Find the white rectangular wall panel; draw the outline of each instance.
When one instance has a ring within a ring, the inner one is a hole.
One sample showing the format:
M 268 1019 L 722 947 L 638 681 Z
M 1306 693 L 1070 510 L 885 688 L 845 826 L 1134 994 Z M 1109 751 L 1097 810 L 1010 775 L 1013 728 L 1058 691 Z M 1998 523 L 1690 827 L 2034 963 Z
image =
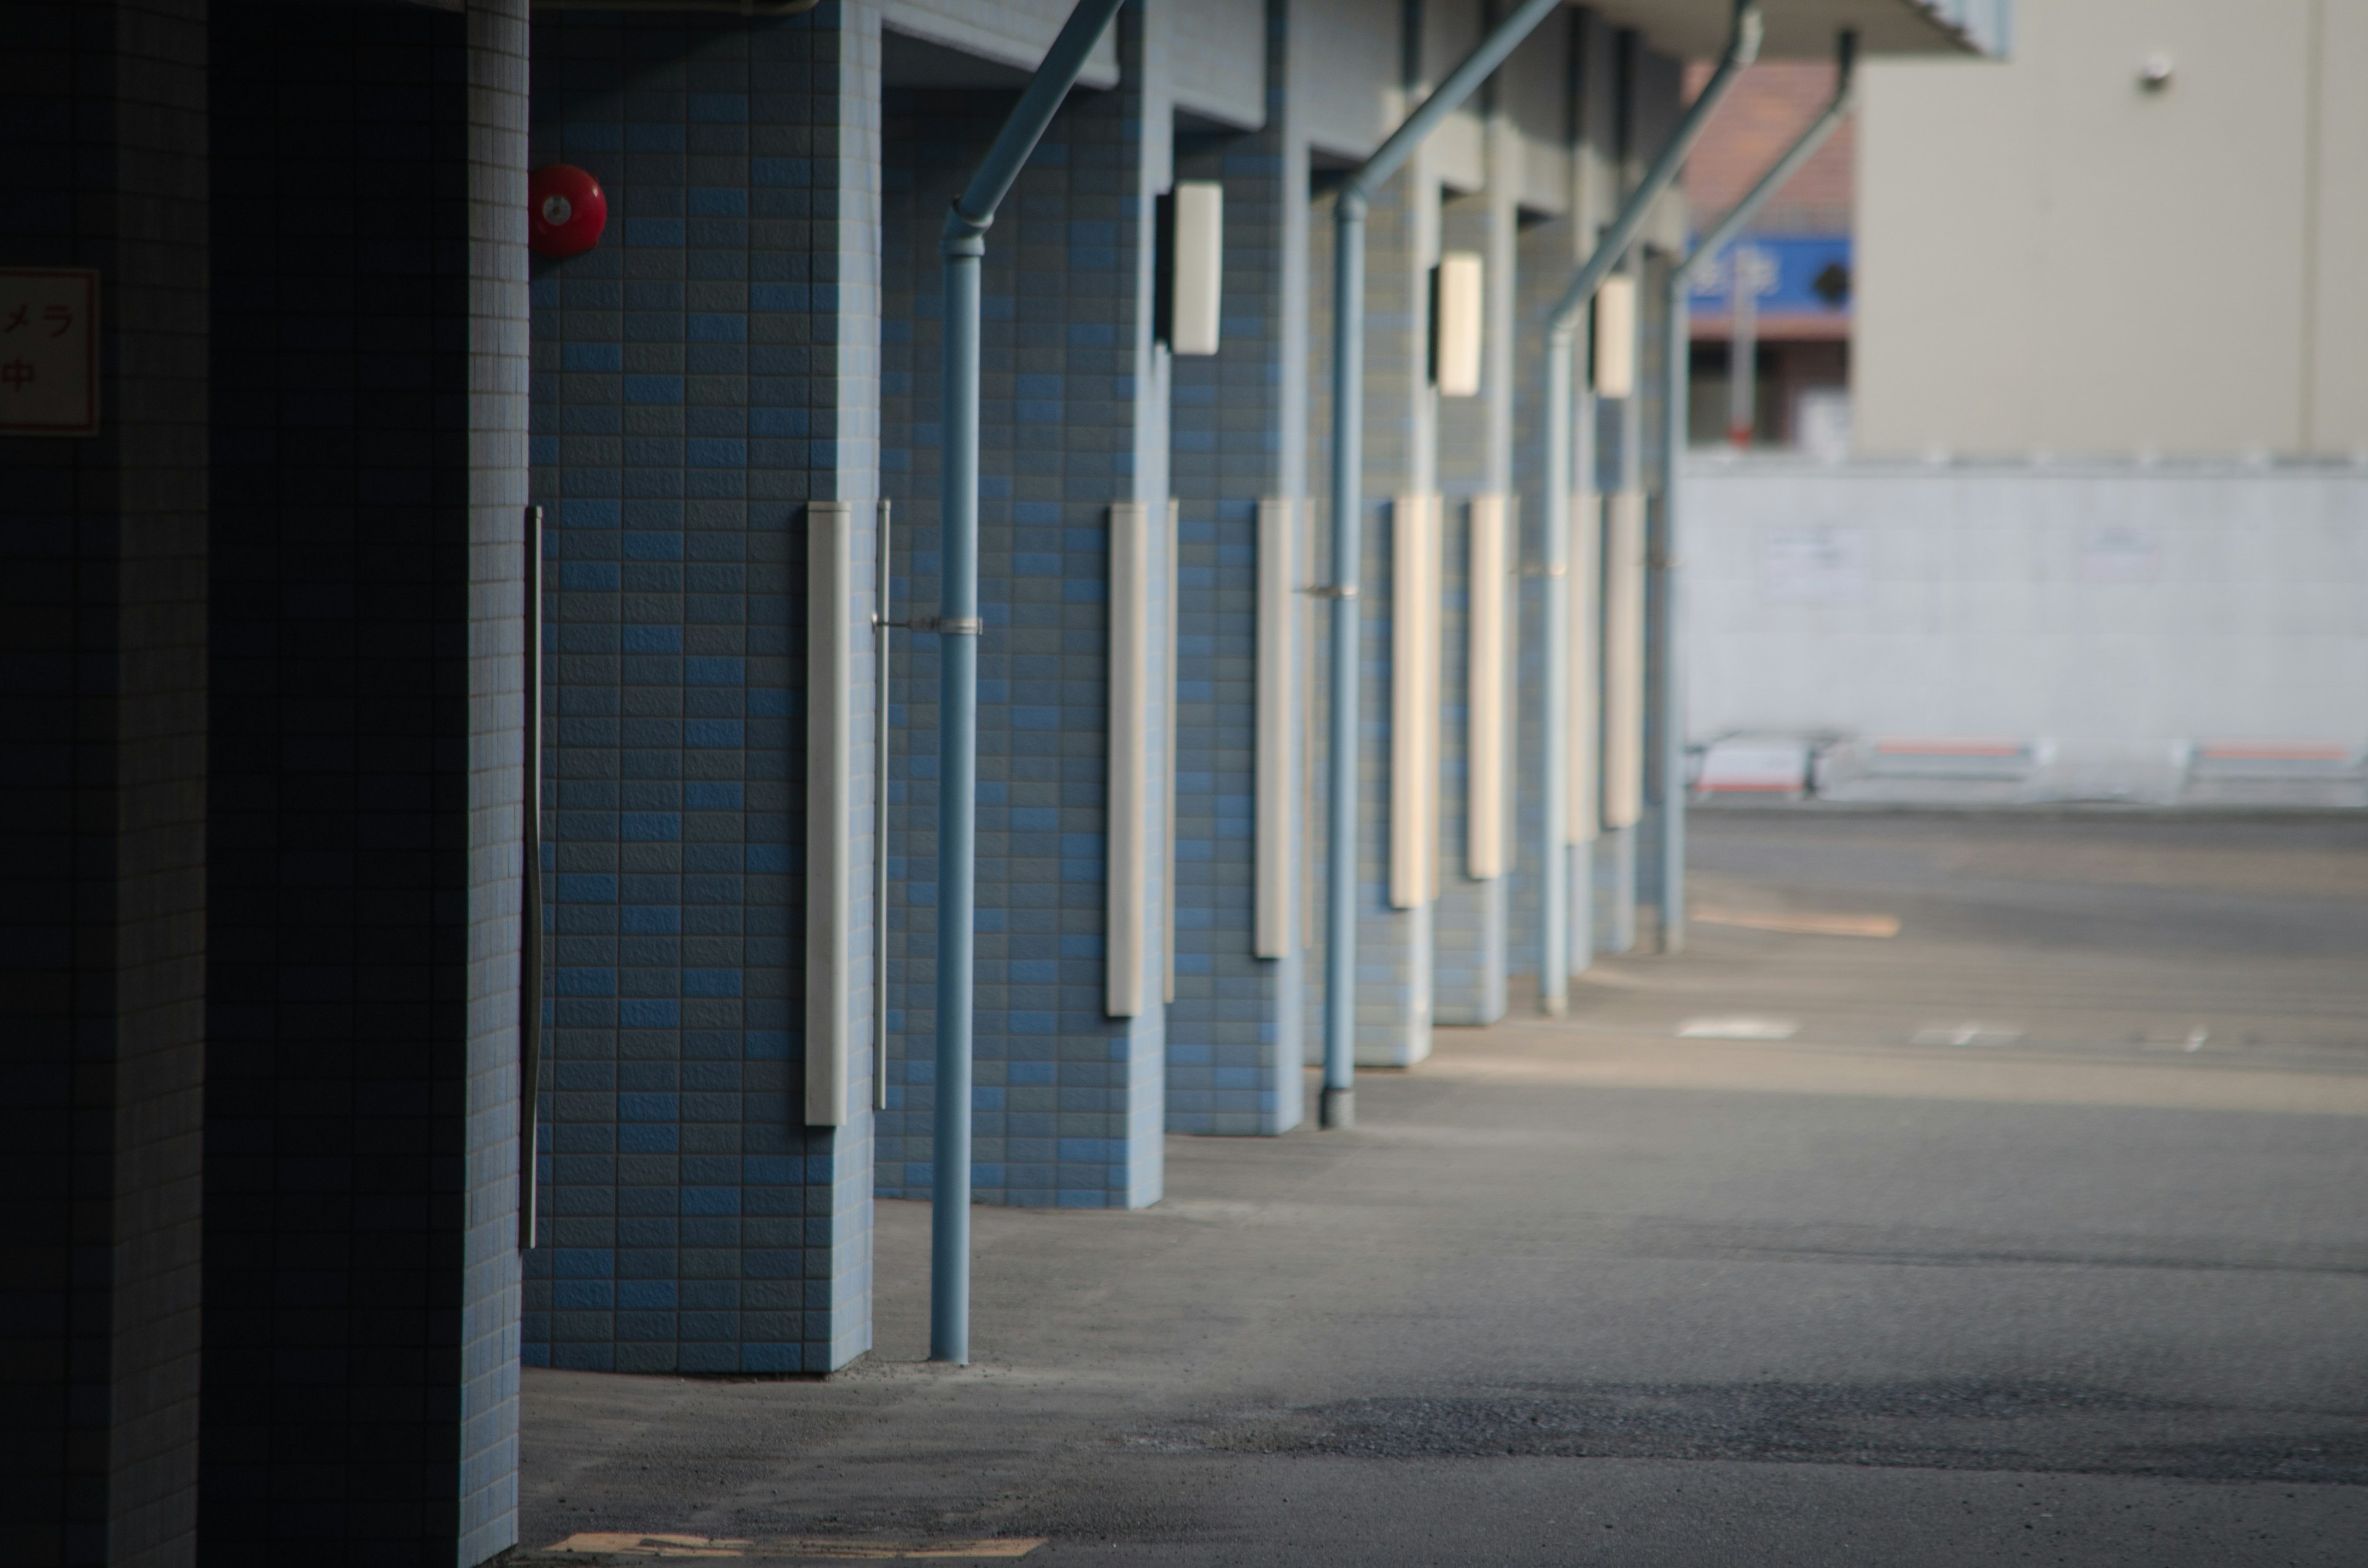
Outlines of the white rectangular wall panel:
M 1565 762 L 1565 842 L 1572 845 L 1590 844 L 1598 835 L 1600 824 L 1602 623 L 1600 619 L 1601 530 L 1602 498 L 1589 492 L 1573 496 L 1570 514 L 1569 566 L 1563 586 L 1566 595 L 1568 699 Z
M 1611 830 L 1632 826 L 1642 818 L 1645 753 L 1645 494 L 1628 490 L 1607 498 L 1604 601 L 1604 690 L 1603 825 Z
M 810 589 L 807 600 L 807 776 L 804 1098 L 807 1125 L 841 1126 L 849 1119 L 849 1036 L 852 836 L 850 823 L 853 715 L 851 680 L 854 661 L 853 504 L 835 501 L 808 504 Z
M 1425 494 L 1399 495 L 1393 507 L 1393 597 L 1390 897 L 1394 907 L 1415 908 L 1435 897 L 1437 827 L 1436 756 L 1439 563 L 1436 523 L 1438 497 Z
M 1210 356 L 1219 352 L 1223 264 L 1223 187 L 1215 181 L 1177 181 L 1173 193 L 1170 348 L 1176 355 Z
M 1467 729 L 1468 786 L 1466 872 L 1473 880 L 1488 881 L 1504 873 L 1506 858 L 1507 708 L 1510 572 L 1509 547 L 1511 500 L 1502 494 L 1482 494 L 1470 502 Z
M 1441 396 L 1475 397 L 1481 390 L 1484 330 L 1484 258 L 1477 253 L 1452 252 L 1441 256 L 1438 271 L 1435 331 L 1437 388 Z
M 1288 498 L 1268 498 L 1259 502 L 1258 519 L 1255 809 L 1254 957 L 1282 958 L 1291 950 L 1292 920 L 1292 803 L 1291 756 L 1296 722 L 1298 661 L 1292 632 L 1296 618 L 1293 571 L 1297 556 L 1294 507 Z
M 1179 761 L 1177 744 L 1180 643 L 1178 597 L 1180 542 L 1180 502 L 1171 497 L 1166 506 L 1167 527 L 1162 547 L 1166 593 L 1166 614 L 1164 621 L 1164 750 L 1161 767 L 1164 824 L 1162 865 L 1163 1001 L 1172 1003 L 1176 995 L 1177 957 L 1177 815 Z
M 1106 1012 L 1112 1017 L 1133 1017 L 1146 1009 L 1146 937 L 1144 909 L 1151 824 L 1148 813 L 1151 630 L 1149 506 L 1140 503 L 1118 503 L 1110 506 L 1109 618 L 1110 660 L 1106 849 Z
M 1636 285 L 1633 275 L 1614 274 L 1604 279 L 1595 299 L 1591 384 L 1598 397 L 1624 400 L 1634 394 L 1636 376 L 1637 324 Z

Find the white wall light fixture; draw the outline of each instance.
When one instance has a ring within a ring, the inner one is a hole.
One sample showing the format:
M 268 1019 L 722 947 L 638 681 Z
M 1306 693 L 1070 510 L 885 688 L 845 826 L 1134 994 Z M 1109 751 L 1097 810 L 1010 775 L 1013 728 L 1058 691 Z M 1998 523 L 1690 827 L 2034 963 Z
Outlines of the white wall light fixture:
M 1484 258 L 1476 253 L 1452 252 L 1443 255 L 1432 276 L 1432 375 L 1440 396 L 1473 397 L 1481 391 Z
M 1211 356 L 1219 352 L 1223 269 L 1223 186 L 1215 181 L 1178 181 L 1172 192 L 1158 199 L 1156 237 L 1158 278 L 1156 335 L 1177 356 Z
M 1636 376 L 1636 337 L 1637 301 L 1635 280 L 1632 274 L 1615 273 L 1605 278 L 1595 299 L 1591 387 L 1597 396 L 1608 399 L 1625 399 L 1634 394 Z

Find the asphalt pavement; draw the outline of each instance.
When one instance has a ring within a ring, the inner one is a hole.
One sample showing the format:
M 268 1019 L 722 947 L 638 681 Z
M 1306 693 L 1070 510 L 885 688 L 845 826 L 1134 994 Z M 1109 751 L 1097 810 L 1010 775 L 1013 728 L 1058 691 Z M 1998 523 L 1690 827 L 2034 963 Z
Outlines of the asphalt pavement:
M 1688 951 L 1601 960 L 1565 1017 L 1438 1031 L 1434 1059 L 1408 1072 L 1362 1074 L 1353 1131 L 1167 1141 L 1167 1199 L 1138 1213 L 979 1210 L 972 1368 L 926 1365 L 928 1206 L 879 1205 L 875 1352 L 829 1380 L 677 1380 L 529 1370 L 525 1379 L 523 1558 L 586 1562 L 553 1543 L 777 1562 L 927 1551 L 938 1561 L 1099 1564 L 2353 1565 L 2368 1562 L 2368 822 L 2334 817 L 1718 813 L 1695 818 Z

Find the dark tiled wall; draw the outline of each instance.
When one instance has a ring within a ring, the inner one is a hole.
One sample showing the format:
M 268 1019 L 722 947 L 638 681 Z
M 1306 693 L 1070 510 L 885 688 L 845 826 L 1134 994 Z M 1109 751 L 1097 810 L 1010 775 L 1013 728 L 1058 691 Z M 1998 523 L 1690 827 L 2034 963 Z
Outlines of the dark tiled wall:
M 313 1553 L 384 1563 L 473 1564 L 515 1541 L 518 850 L 524 412 L 523 0 L 452 14 L 422 7 L 212 7 L 213 491 L 202 1556 L 239 1564 Z
M 805 747 L 808 502 L 871 499 L 876 437 L 876 33 L 833 5 L 786 21 L 577 13 L 537 24 L 534 163 L 575 163 L 599 179 L 609 201 L 607 233 L 590 253 L 535 263 L 534 494 L 546 509 L 546 806 L 553 1022 L 541 1115 L 543 1244 L 529 1258 L 527 1359 L 537 1364 L 621 1371 L 786 1372 L 828 1370 L 869 1346 L 869 1125 L 808 1129 L 803 1103 Z M 857 1104 L 869 1103 L 869 929 L 856 943 L 866 1017 L 854 1024 Z M 857 872 L 869 927 L 869 746 L 859 754 Z M 874 540 L 869 506 L 859 508 L 858 565 L 868 571 Z M 868 669 L 854 710 L 871 711 Z
M 1140 15 L 1121 14 L 1121 88 L 1072 96 L 1020 176 L 988 237 L 983 289 L 980 593 L 986 630 L 979 664 L 974 1191 L 982 1202 L 1124 1208 L 1159 1197 L 1163 1035 L 1158 1009 L 1129 1021 L 1104 1014 L 1108 509 L 1114 500 L 1149 500 L 1162 537 L 1167 439 L 1163 364 L 1147 342 L 1144 171 L 1165 150 L 1164 107 L 1147 108 Z M 882 487 L 897 507 L 893 562 L 898 604 L 927 615 L 939 604 L 938 479 L 940 278 L 936 241 L 945 207 L 994 136 L 1011 103 L 1001 94 L 892 88 L 883 117 Z M 879 1146 L 879 1192 L 924 1197 L 930 1179 L 933 1075 L 938 639 L 899 638 L 891 788 L 891 1081 Z M 1152 735 L 1161 735 L 1163 666 L 1155 664 Z M 1155 550 L 1154 604 L 1165 600 L 1165 550 Z
M 1172 422 L 1174 490 L 1180 502 L 1179 606 L 1181 619 L 1178 791 L 1178 979 L 1167 1024 L 1167 1126 L 1178 1133 L 1276 1133 L 1297 1125 L 1303 1110 L 1304 951 L 1276 960 L 1254 958 L 1258 540 L 1258 505 L 1266 496 L 1299 500 L 1302 537 L 1308 527 L 1305 415 L 1307 153 L 1283 88 L 1291 36 L 1283 0 L 1273 0 L 1269 14 L 1267 123 L 1258 132 L 1178 138 L 1176 177 L 1224 182 L 1225 251 L 1220 354 L 1175 360 Z M 1299 597 L 1296 672 L 1303 703 L 1309 698 L 1306 600 Z M 1304 812 L 1293 814 L 1293 842 L 1310 845 Z M 1312 911 L 1293 911 L 1303 946 Z M 1294 561 L 1292 583 L 1313 581 Z
M 105 369 L 97 438 L 0 437 L 0 618 L 9 628 L 0 668 L 10 719 L 0 749 L 0 931 L 8 1030 L 0 1084 L 17 1115 L 0 1165 L 12 1202 L 0 1248 L 0 1305 L 12 1336 L 0 1474 L 12 1561 L 74 1563 L 185 1562 L 192 1545 L 196 1509 L 204 897 L 206 178 L 203 6 L 192 0 L 12 6 L 0 60 L 9 156 L 0 160 L 0 253 L 11 266 L 97 267 Z

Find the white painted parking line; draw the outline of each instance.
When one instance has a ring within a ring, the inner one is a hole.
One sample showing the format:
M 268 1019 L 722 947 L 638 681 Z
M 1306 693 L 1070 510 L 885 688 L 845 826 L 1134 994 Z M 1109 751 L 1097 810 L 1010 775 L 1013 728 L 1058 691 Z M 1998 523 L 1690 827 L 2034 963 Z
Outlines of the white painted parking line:
M 1963 1046 L 1993 1047 L 2014 1045 L 2024 1038 L 2024 1030 L 2018 1025 L 1968 1021 L 1930 1024 L 1918 1029 L 1911 1039 L 1911 1044 L 1929 1046 Z
M 1879 938 L 1896 937 L 1901 927 L 1897 915 L 1875 914 L 1839 914 L 1799 911 L 1748 911 L 1697 906 L 1689 916 L 1696 922 L 1791 934 Z
M 1677 1031 L 1679 1038 L 1691 1039 L 1782 1040 L 1793 1038 L 1802 1026 L 1795 1020 L 1759 1017 L 1702 1017 L 1684 1019 Z

